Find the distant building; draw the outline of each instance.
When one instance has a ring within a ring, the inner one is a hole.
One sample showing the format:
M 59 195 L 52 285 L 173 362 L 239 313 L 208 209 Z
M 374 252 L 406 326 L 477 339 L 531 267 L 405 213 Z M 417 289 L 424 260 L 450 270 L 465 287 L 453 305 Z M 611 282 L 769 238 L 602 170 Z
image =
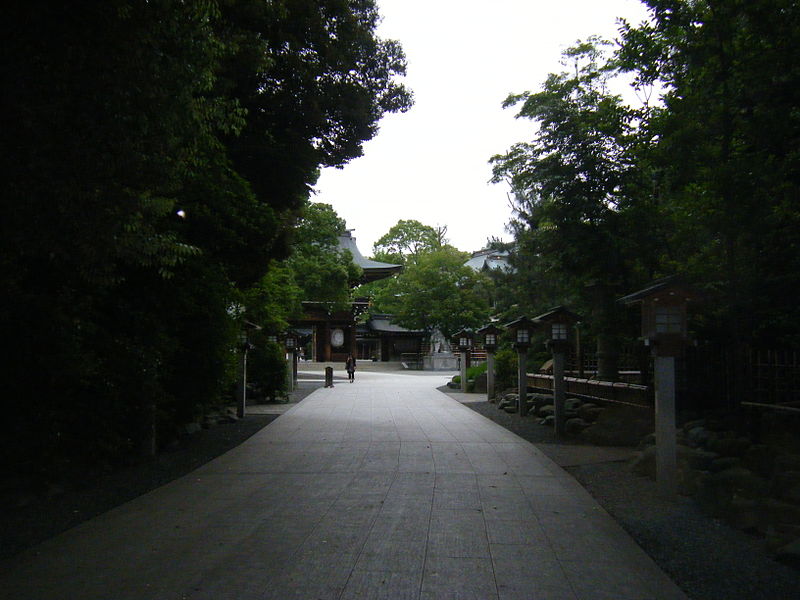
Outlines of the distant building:
M 503 272 L 508 272 L 513 271 L 513 267 L 509 263 L 509 252 L 504 250 L 484 249 L 473 253 L 471 258 L 464 264 L 477 272 L 481 272 L 493 270 L 499 270 Z
M 301 336 L 300 342 L 304 347 L 310 343 L 311 351 L 310 359 L 319 362 L 344 362 L 349 354 L 358 355 L 356 319 L 369 308 L 369 300 L 361 298 L 354 301 L 347 310 L 331 312 L 329 302 L 302 301 L 304 316 L 290 324 Z M 364 257 L 358 248 L 350 230 L 338 238 L 340 248 L 350 251 L 353 257 L 353 262 L 361 268 L 363 272 L 361 279 L 355 285 L 383 279 L 401 271 L 403 266 L 370 260 Z
M 382 314 L 373 314 L 366 323 L 358 326 L 357 331 L 357 358 L 365 360 L 388 361 L 398 361 L 403 360 L 409 355 L 418 355 L 425 352 L 427 335 L 422 330 L 410 330 L 396 324 L 392 320 L 392 315 Z
M 365 258 L 357 247 L 356 240 L 352 235 L 352 230 L 348 230 L 345 234 L 339 237 L 339 244 L 340 248 L 350 251 L 353 257 L 353 262 L 357 265 L 361 267 L 364 273 L 362 279 L 359 283 L 368 283 L 372 281 L 383 279 L 401 271 L 404 266 L 380 262 Z

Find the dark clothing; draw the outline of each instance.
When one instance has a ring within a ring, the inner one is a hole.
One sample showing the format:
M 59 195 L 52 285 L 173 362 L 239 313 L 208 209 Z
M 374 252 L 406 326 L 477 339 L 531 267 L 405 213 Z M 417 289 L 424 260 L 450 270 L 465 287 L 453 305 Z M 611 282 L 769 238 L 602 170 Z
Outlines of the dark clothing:
M 356 359 L 351 356 L 346 359 L 346 370 L 348 374 L 350 382 L 354 380 L 354 373 L 356 366 Z

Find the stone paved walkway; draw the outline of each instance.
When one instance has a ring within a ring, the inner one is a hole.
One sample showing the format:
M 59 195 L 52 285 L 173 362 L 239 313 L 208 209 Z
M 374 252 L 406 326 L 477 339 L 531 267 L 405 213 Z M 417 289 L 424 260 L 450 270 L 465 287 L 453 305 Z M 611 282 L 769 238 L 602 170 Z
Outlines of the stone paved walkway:
M 314 392 L 245 443 L 194 472 L 0 564 L 0 597 L 29 600 L 68 599 L 214 599 L 509 599 L 608 600 L 685 599 L 682 593 L 572 478 L 529 444 L 435 389 L 446 381 L 446 377 L 407 373 L 387 374 L 361 371 L 352 385 L 346 382 Z

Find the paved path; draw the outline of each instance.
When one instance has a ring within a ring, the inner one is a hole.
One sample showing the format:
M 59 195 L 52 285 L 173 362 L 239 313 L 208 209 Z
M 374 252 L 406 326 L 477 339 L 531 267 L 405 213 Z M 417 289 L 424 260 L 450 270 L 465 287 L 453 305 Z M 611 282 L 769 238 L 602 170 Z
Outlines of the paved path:
M 314 392 L 245 443 L 194 472 L 0 564 L 0 597 L 29 600 L 222 599 L 513 599 L 686 599 L 680 591 L 575 481 L 531 445 L 435 389 L 446 381 L 442 376 L 358 372 L 355 384 L 344 383 Z

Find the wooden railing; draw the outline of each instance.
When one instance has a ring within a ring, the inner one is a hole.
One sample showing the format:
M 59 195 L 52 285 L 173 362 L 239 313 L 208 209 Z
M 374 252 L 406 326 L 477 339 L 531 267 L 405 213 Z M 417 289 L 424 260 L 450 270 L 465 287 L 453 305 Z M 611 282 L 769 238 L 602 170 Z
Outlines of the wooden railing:
M 651 390 L 646 386 L 630 383 L 593 380 L 583 378 L 565 377 L 566 394 L 588 400 L 600 400 L 608 402 L 644 407 L 652 407 Z M 527 374 L 528 386 L 539 390 L 553 390 L 553 375 L 535 373 Z

